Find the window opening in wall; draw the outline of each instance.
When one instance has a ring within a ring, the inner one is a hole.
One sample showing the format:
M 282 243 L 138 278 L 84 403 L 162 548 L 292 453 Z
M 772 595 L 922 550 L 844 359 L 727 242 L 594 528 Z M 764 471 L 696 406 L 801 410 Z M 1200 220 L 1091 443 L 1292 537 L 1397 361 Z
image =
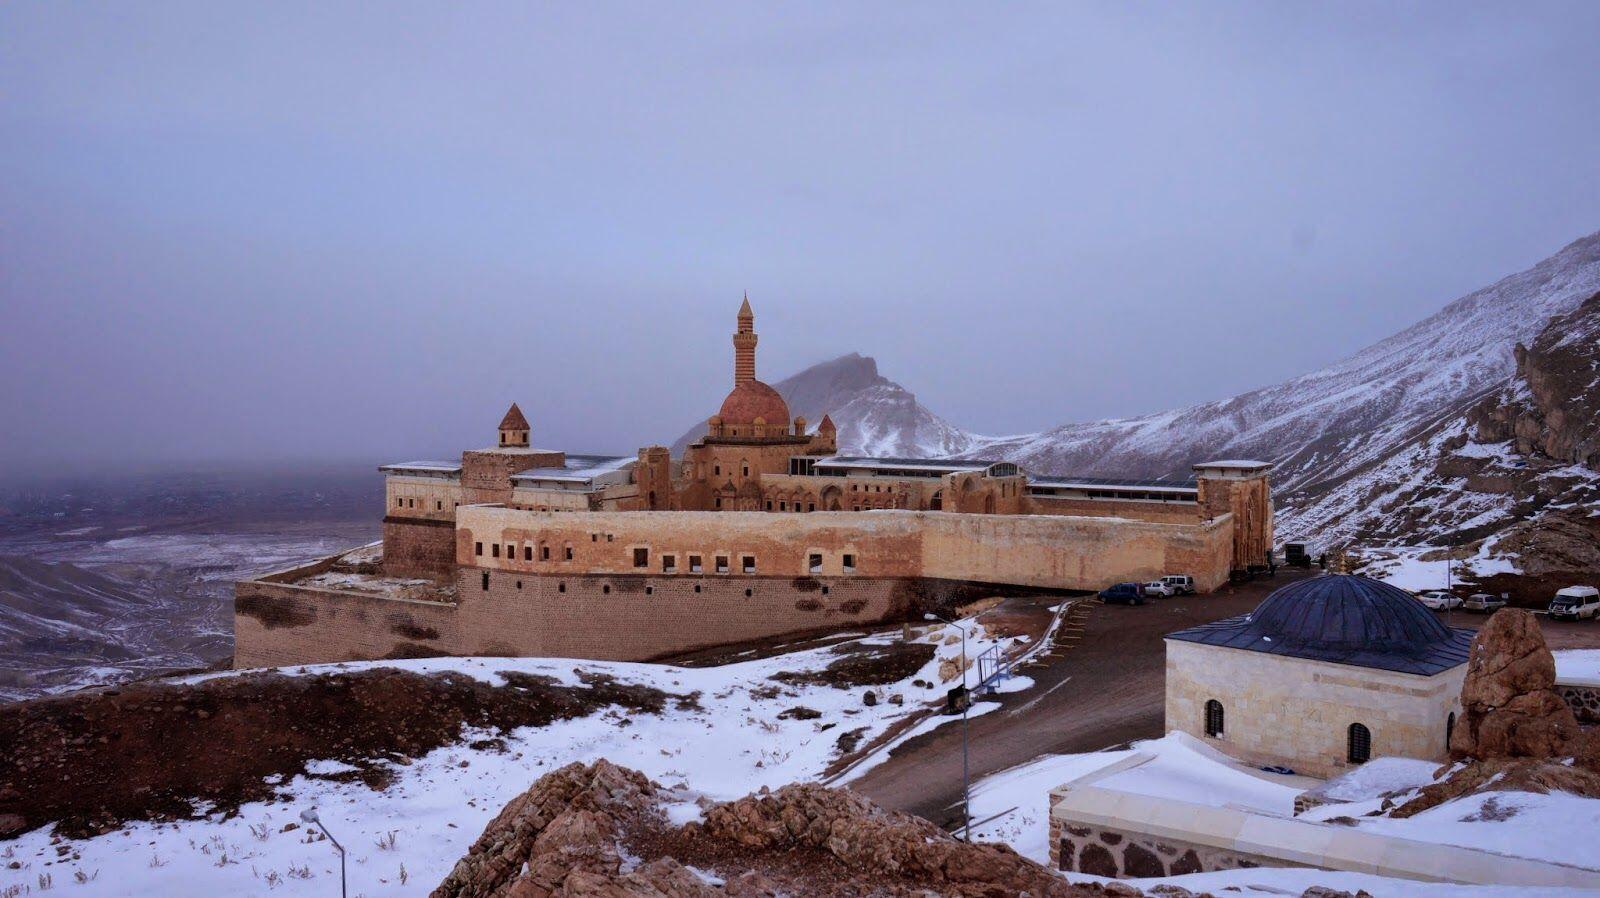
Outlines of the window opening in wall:
M 598 542 L 598 533 L 591 533 L 591 542 Z
M 755 556 L 748 556 L 742 556 L 742 568 L 744 573 L 756 573 L 756 561 Z
M 788 505 L 787 501 L 779 501 L 779 511 L 788 511 Z
M 403 507 L 403 498 L 397 496 L 396 501 L 396 507 Z
M 842 563 L 843 569 L 847 572 L 851 572 L 855 570 L 856 564 L 856 555 L 847 553 L 842 556 Z
M 608 533 L 607 532 L 606 537 L 607 542 L 612 542 L 614 538 L 614 534 Z
M 482 556 L 483 552 L 483 546 L 482 542 L 475 542 L 475 556 Z
M 675 572 L 676 566 L 676 559 L 674 555 L 662 555 L 662 568 L 664 573 L 670 573 Z
M 808 565 L 811 573 L 820 573 L 822 568 L 823 561 L 821 553 L 811 553 L 808 559 Z
M 436 510 L 442 510 L 442 500 L 440 501 L 436 501 Z
M 698 555 L 690 555 L 688 561 L 689 568 L 690 572 L 697 573 L 702 572 L 702 557 Z
M 500 557 L 500 544 L 495 544 L 491 546 L 492 557 L 496 558 Z
M 633 566 L 637 568 L 648 567 L 648 548 L 635 548 L 633 551 Z
M 565 560 L 570 561 L 574 559 L 574 551 L 572 546 L 569 544 L 564 547 L 564 554 Z
M 726 556 L 715 556 L 715 572 L 720 573 L 725 573 L 729 572 L 729 558 Z
M 1445 743 L 1445 750 L 1448 752 L 1456 720 L 1456 716 L 1454 712 L 1450 712 L 1447 716 L 1446 724 Z
M 506 547 L 505 557 L 509 560 L 514 560 L 516 555 L 515 545 L 511 544 L 507 544 Z
M 523 586 L 523 583 L 520 579 L 515 582 L 515 588 L 518 590 L 522 590 Z
M 648 586 L 648 584 L 645 588 L 645 595 L 653 595 L 653 586 Z
M 719 509 L 722 507 L 723 501 L 720 496 L 715 498 L 714 503 L 714 507 Z
M 529 561 L 533 560 L 533 549 L 532 545 L 524 545 L 524 560 Z
M 701 592 L 701 585 L 697 583 L 694 587 L 694 592 L 697 594 Z
M 714 465 L 714 476 L 721 476 L 721 468 L 719 463 L 718 465 Z
M 550 557 L 550 547 L 547 545 L 540 545 L 540 554 L 541 560 L 549 561 Z
M 1222 705 L 1218 700 L 1212 699 L 1206 702 L 1204 706 L 1204 727 L 1205 735 L 1215 738 L 1221 736 L 1224 732 L 1224 710 Z
M 558 582 L 558 593 L 566 593 L 566 586 L 565 582 Z
M 815 503 L 807 503 L 807 512 L 811 512 L 815 511 Z
M 753 596 L 753 589 L 747 588 L 744 592 L 745 597 L 749 598 Z
M 1347 759 L 1350 764 L 1363 764 L 1371 758 L 1371 734 L 1369 729 L 1360 723 L 1352 723 L 1348 730 L 1348 746 Z
M 829 586 L 825 585 L 821 587 L 821 594 L 825 596 L 829 594 L 830 590 Z
M 607 585 L 603 585 L 602 590 L 603 594 L 609 594 L 611 590 L 610 584 L 605 584 Z
M 483 572 L 481 582 L 482 588 L 485 592 L 489 589 L 490 577 L 489 572 Z

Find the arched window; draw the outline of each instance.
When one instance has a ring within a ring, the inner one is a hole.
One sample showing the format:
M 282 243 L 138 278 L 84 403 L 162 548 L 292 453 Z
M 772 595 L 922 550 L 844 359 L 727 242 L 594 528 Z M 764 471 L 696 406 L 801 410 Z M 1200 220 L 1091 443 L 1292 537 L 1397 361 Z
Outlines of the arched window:
M 1347 759 L 1350 764 L 1361 764 L 1367 762 L 1371 756 L 1371 733 L 1367 727 L 1359 723 L 1352 723 L 1348 729 L 1348 746 Z
M 1447 714 L 1445 740 L 1445 749 L 1448 753 L 1456 720 L 1456 715 L 1453 711 Z
M 1216 738 L 1221 736 L 1224 732 L 1224 707 L 1218 700 L 1212 699 L 1206 702 L 1204 708 L 1204 716 L 1205 734 L 1210 737 Z

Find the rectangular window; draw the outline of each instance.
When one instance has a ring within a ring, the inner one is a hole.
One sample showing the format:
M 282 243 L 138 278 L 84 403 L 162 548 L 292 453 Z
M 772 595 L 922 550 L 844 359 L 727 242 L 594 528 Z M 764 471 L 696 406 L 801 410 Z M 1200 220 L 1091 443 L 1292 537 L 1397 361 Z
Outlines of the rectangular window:
M 507 544 L 506 547 L 505 557 L 509 560 L 514 560 L 516 555 L 514 544 Z
M 442 500 L 438 500 L 436 503 L 436 511 L 442 510 Z
M 846 553 L 842 557 L 842 561 L 843 569 L 848 572 L 855 570 L 855 555 Z
M 675 572 L 676 566 L 676 560 L 674 555 L 662 555 L 662 568 L 664 573 L 670 573 Z
M 780 501 L 779 506 L 779 511 L 788 511 L 788 503 L 785 501 Z
M 721 471 L 720 464 L 714 466 L 714 475 L 721 476 Z
M 533 560 L 533 545 L 524 545 L 524 560 L 529 561 Z
M 755 556 L 742 556 L 742 568 L 744 573 L 756 573 L 756 560 Z
M 564 548 L 564 554 L 565 560 L 570 561 L 574 559 L 574 551 L 572 545 L 566 545 Z
M 689 570 L 694 573 L 698 573 L 702 571 L 702 558 L 698 555 L 690 555 L 688 559 Z
M 495 544 L 491 546 L 492 557 L 496 558 L 500 557 L 500 544 Z
M 490 576 L 488 572 L 483 572 L 481 581 L 483 590 L 485 591 L 489 590 Z
M 482 542 L 475 542 L 475 555 L 481 557 L 483 553 L 483 546 Z
M 548 561 L 550 558 L 550 547 L 547 545 L 540 545 L 540 556 L 541 560 Z
M 635 548 L 633 551 L 633 565 L 637 568 L 648 567 L 648 548 Z
M 396 497 L 396 507 L 403 507 L 404 500 L 400 497 Z
M 727 573 L 729 570 L 729 558 L 726 556 L 715 556 L 715 572 L 720 573 Z
M 765 500 L 765 510 L 769 512 L 773 510 L 773 504 L 772 500 Z
M 714 507 L 719 509 L 722 507 L 723 501 L 721 497 L 716 497 L 715 500 Z
M 811 573 L 820 573 L 823 565 L 823 556 L 819 553 L 813 553 L 809 555 L 808 565 Z

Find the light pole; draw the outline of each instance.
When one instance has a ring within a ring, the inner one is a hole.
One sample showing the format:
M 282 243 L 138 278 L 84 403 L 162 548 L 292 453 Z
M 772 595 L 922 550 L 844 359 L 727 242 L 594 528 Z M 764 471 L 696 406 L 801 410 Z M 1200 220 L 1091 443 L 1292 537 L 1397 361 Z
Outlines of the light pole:
M 961 632 L 962 640 L 961 659 L 962 701 L 963 797 L 963 840 L 970 843 L 970 796 L 968 734 L 968 710 L 971 698 L 967 688 L 967 629 L 956 621 L 931 613 L 924 614 L 926 620 L 941 621 L 956 627 Z
M 310 806 L 301 812 L 300 819 L 307 824 L 315 824 L 329 840 L 339 853 L 341 866 L 341 898 L 347 898 L 346 874 L 345 869 L 345 851 L 322 823 L 315 808 Z

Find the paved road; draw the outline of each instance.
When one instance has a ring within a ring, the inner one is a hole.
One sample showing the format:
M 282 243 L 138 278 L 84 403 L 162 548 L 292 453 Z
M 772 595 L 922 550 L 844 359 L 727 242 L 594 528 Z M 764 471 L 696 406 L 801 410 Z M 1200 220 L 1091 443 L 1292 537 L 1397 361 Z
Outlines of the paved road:
M 1252 610 L 1268 593 L 1305 574 L 1281 570 L 1276 578 L 1225 588 L 1211 595 L 1155 600 L 1143 607 L 1105 606 L 1090 600 L 1075 610 L 1064 623 L 1059 645 L 1042 663 L 1024 672 L 1036 682 L 1035 688 L 998 697 L 1004 707 L 970 721 L 971 775 L 974 780 L 1049 753 L 1088 751 L 1162 734 L 1164 695 L 1164 633 Z M 885 807 L 918 814 L 946 827 L 960 818 L 962 725 L 954 722 L 899 746 L 887 760 L 850 786 Z

